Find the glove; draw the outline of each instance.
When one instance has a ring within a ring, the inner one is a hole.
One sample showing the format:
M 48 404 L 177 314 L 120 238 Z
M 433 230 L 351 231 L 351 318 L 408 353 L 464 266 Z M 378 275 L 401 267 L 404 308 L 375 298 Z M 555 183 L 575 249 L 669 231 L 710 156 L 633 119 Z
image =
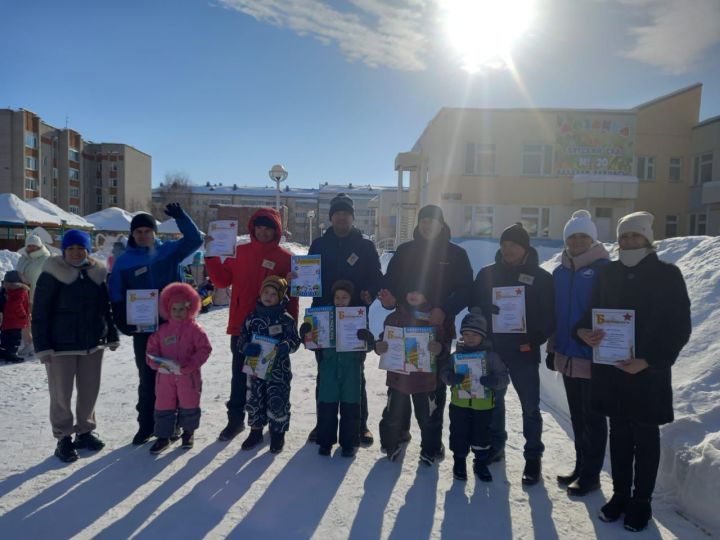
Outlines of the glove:
M 166 205 L 165 209 L 165 213 L 169 216 L 175 219 L 182 217 L 185 214 L 180 204 L 181 203 L 170 203 Z
M 367 329 L 359 329 L 357 332 L 357 338 L 364 341 L 369 342 L 373 342 L 374 338 L 373 334 Z
M 290 354 L 290 347 L 288 343 L 284 341 L 279 343 L 275 346 L 275 355 L 276 357 L 281 356 L 286 356 Z
M 304 341 L 306 334 L 312 330 L 312 326 L 309 322 L 305 322 L 300 326 L 299 330 L 299 334 L 300 338 Z
M 429 342 L 428 347 L 429 350 L 432 355 L 437 356 L 441 354 L 443 350 L 443 346 L 442 343 L 433 340 Z
M 389 347 L 387 342 L 382 341 L 378 341 L 375 345 L 375 350 L 376 354 L 380 355 L 386 353 Z
M 247 357 L 258 357 L 261 353 L 262 349 L 260 345 L 256 343 L 250 343 L 246 344 L 243 350 L 243 354 Z
M 555 361 L 555 354 L 551 352 L 548 352 L 546 356 L 545 361 L 546 367 L 550 370 L 555 370 L 554 359 Z
M 499 378 L 495 375 L 486 375 L 481 377 L 480 378 L 480 383 L 485 387 L 493 388 L 497 386 L 499 382 Z
M 440 378 L 443 383 L 449 386 L 455 386 L 460 384 L 464 380 L 464 375 L 455 373 L 451 371 L 440 372 Z
M 500 313 L 500 309 L 498 305 L 492 304 L 490 309 L 491 313 L 496 315 Z

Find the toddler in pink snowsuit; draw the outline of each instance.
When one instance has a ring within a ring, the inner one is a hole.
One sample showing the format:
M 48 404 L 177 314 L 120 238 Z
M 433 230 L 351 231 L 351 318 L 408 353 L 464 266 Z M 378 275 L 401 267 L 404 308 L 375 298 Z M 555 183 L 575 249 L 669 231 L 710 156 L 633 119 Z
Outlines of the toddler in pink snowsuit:
M 163 289 L 159 301 L 159 312 L 161 317 L 166 320 L 149 339 L 146 351 L 147 355 L 146 360 L 150 367 L 158 371 L 155 387 L 156 398 L 154 416 L 156 441 L 149 451 L 154 454 L 160 453 L 168 447 L 176 426 L 183 428 L 182 439 L 182 448 L 189 448 L 193 447 L 193 433 L 198 428 L 201 413 L 199 405 L 202 384 L 200 368 L 207 360 L 212 350 L 207 334 L 195 320 L 200 308 L 200 299 L 197 293 L 190 285 L 183 283 L 172 283 Z M 151 355 L 161 361 L 152 360 Z M 174 361 L 166 364 L 164 360 Z

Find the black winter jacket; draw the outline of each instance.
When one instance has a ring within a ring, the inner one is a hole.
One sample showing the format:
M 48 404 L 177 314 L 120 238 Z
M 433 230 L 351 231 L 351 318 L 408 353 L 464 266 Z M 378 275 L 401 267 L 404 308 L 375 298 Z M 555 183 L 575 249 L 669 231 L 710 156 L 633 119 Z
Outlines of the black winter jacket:
M 374 299 L 382 283 L 382 276 L 378 254 L 372 241 L 364 238 L 358 229 L 353 228 L 347 236 L 341 238 L 335 235 L 334 231 L 331 226 L 323 235 L 313 241 L 308 252 L 309 255 L 317 254 L 321 255 L 322 287 L 322 296 L 313 298 L 312 307 L 333 305 L 332 285 L 335 281 L 343 279 L 352 282 L 355 288 L 351 304 L 359 306 L 365 305 L 360 299 L 360 291 L 367 290 Z
M 674 265 L 660 261 L 655 253 L 650 253 L 637 266 L 630 268 L 617 261 L 611 262 L 601 270 L 593 292 L 591 307 L 575 328 L 592 328 L 591 308 L 598 308 L 635 310 L 635 357 L 647 360 L 648 368 L 632 376 L 613 365 L 592 364 L 591 402 L 594 409 L 607 416 L 616 416 L 645 423 L 660 424 L 672 422 L 674 418 L 672 401 L 671 368 L 691 334 L 690 302 L 684 279 L 679 269 Z
M 426 297 L 429 305 L 440 308 L 445 312 L 447 320 L 452 322 L 460 311 L 467 307 L 471 289 L 473 271 L 466 250 L 450 241 L 450 230 L 445 224 L 438 238 L 427 240 L 423 238 L 416 226 L 413 236 L 413 240 L 400 245 L 388 265 L 384 285 L 395 297 L 399 304 L 405 301 L 407 293 L 420 290 Z M 454 333 L 448 336 L 451 341 Z
M 496 262 L 483 268 L 476 277 L 473 288 L 471 307 L 479 306 L 488 322 L 488 327 L 492 333 L 492 316 L 493 310 L 492 287 L 525 286 L 526 317 L 527 333 L 517 334 L 503 333 L 491 334 L 495 349 L 504 360 L 526 355 L 538 362 L 540 361 L 540 347 L 554 331 L 554 289 L 552 276 L 539 266 L 537 251 L 530 246 L 524 263 L 517 266 L 509 266 L 503 262 L 500 249 L 496 254 Z
M 101 346 L 119 343 L 117 330 L 113 322 L 108 292 L 105 281 L 107 273 L 105 266 L 98 261 L 91 260 L 90 264 L 79 269 L 65 262 L 62 256 L 53 256 L 46 261 L 36 286 L 32 314 L 32 330 L 34 347 L 38 357 L 53 355 L 88 355 Z

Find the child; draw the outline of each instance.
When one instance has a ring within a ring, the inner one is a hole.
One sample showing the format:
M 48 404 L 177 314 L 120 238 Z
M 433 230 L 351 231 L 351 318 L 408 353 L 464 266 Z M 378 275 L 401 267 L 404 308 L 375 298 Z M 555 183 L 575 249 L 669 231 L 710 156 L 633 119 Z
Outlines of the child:
M 332 445 L 338 441 L 338 407 L 340 412 L 339 439 L 343 457 L 354 457 L 360 444 L 361 387 L 363 363 L 365 352 L 338 352 L 332 348 L 318 350 L 319 367 L 318 424 L 317 441 L 319 445 L 318 454 L 330 456 Z M 346 280 L 338 280 L 332 285 L 333 302 L 335 307 L 349 307 L 354 293 L 354 285 Z M 372 335 L 366 330 L 359 330 L 358 337 L 372 342 Z M 300 329 L 300 335 L 304 342 L 305 335 L 311 328 L 310 323 L 304 323 Z
M 200 298 L 192 287 L 184 283 L 172 283 L 163 289 L 160 295 L 159 313 L 162 318 L 167 320 L 149 339 L 146 351 L 148 366 L 158 371 L 155 388 L 156 396 L 154 416 L 156 441 L 150 449 L 151 454 L 157 454 L 168 448 L 175 430 L 176 420 L 178 427 L 183 428 L 182 439 L 182 448 L 192 448 L 194 432 L 199 426 L 201 411 L 199 406 L 202 383 L 200 368 L 208 359 L 212 350 L 207 334 L 195 320 L 200 308 Z M 174 361 L 168 365 L 161 364 L 151 358 L 150 355 Z
M 18 363 L 25 360 L 17 354 L 21 339 L 23 330 L 29 326 L 30 315 L 29 308 L 29 287 L 22 280 L 19 273 L 12 269 L 5 274 L 0 291 L 0 319 L 2 323 L 0 327 L 0 359 L 10 362 Z
M 283 449 L 285 433 L 289 430 L 290 412 L 290 384 L 292 377 L 289 355 L 298 349 L 300 342 L 295 319 L 285 311 L 289 300 L 286 296 L 288 284 L 286 280 L 277 276 L 268 276 L 262 283 L 259 297 L 254 311 L 249 314 L 241 331 L 238 347 L 246 358 L 259 356 L 261 352 L 260 345 L 252 342 L 253 334 L 278 339 L 268 380 L 248 376 L 248 390 L 246 408 L 251 432 L 241 446 L 242 450 L 251 450 L 263 440 L 263 428 L 268 422 L 271 436 L 270 452 L 278 453 Z
M 494 406 L 494 391 L 507 387 L 509 381 L 507 368 L 498 355 L 491 350 L 492 344 L 487 339 L 487 322 L 479 309 L 473 308 L 463 319 L 461 325 L 462 340 L 458 342 L 455 354 L 486 351 L 486 374 L 480 378 L 480 384 L 491 390 L 487 398 L 459 398 L 459 384 L 465 376 L 461 375 L 454 372 L 455 356 L 444 366 L 440 376 L 444 383 L 452 386 L 449 410 L 450 426 L 450 448 L 454 456 L 453 477 L 459 480 L 467 481 L 466 458 L 470 448 L 474 452 L 473 470 L 482 482 L 492 482 L 492 476 L 487 466 L 491 451 L 489 427 Z
M 421 432 L 421 446 L 420 461 L 429 466 L 444 456 L 444 447 L 441 441 L 444 406 L 444 392 L 438 392 L 438 373 L 414 373 L 406 374 L 387 371 L 386 383 L 388 387 L 388 400 L 379 426 L 381 445 L 390 460 L 394 461 L 400 453 L 402 443 L 410 439 L 407 429 L 411 408 L 411 400 Z M 384 325 L 400 327 L 429 326 L 430 312 L 432 308 L 423 292 L 413 289 L 403 300 L 398 302 L 396 310 L 385 319 Z M 442 344 L 446 335 L 452 335 L 452 322 L 447 322 L 441 327 L 436 327 L 435 339 L 429 343 L 429 350 L 435 357 L 438 368 L 446 361 L 448 352 Z M 377 355 L 387 351 L 389 345 L 383 341 L 377 341 L 375 348 Z

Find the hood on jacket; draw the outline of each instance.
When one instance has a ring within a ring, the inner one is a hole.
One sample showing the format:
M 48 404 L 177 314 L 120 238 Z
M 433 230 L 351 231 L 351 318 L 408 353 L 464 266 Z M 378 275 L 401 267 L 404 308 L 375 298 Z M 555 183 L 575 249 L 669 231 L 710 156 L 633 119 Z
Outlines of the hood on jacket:
M 186 303 L 188 310 L 188 320 L 194 320 L 200 311 L 201 307 L 201 302 L 199 294 L 188 283 L 182 283 L 176 282 L 168 285 L 161 291 L 158 308 L 160 316 L 167 321 L 171 320 L 171 308 L 173 304 L 182 302 Z
M 107 269 L 103 263 L 90 257 L 88 259 L 88 264 L 82 267 L 76 267 L 71 265 L 65 261 L 62 255 L 49 257 L 43 265 L 43 272 L 47 272 L 59 281 L 67 285 L 73 283 L 80 275 L 81 271 L 85 271 L 87 275 L 95 284 L 100 285 L 105 282 L 107 275 Z
M 248 222 L 247 228 L 250 236 L 250 243 L 259 243 L 255 237 L 254 233 L 255 229 L 254 223 L 255 219 L 262 216 L 270 219 L 276 224 L 275 233 L 275 238 L 268 244 L 278 246 L 282 235 L 282 225 L 279 213 L 274 208 L 261 208 L 253 213 Z
M 27 252 L 26 247 L 24 247 L 18 250 L 18 254 L 22 257 L 26 257 L 30 259 L 36 259 L 42 257 L 46 258 L 51 256 L 50 252 L 44 244 L 39 249 L 31 253 Z

